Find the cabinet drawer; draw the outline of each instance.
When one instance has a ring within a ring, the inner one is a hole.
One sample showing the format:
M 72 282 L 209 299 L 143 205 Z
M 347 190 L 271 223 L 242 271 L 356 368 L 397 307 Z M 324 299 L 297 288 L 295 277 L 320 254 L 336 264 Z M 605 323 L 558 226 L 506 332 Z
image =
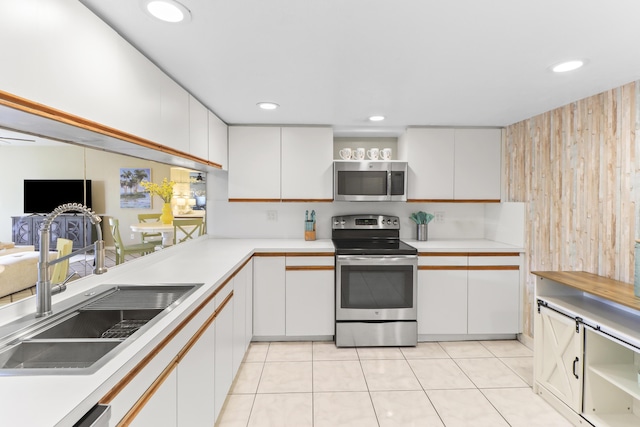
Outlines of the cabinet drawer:
M 420 266 L 467 266 L 468 258 L 466 253 L 459 255 L 453 255 L 449 253 L 443 255 L 431 253 L 427 254 L 423 253 L 419 253 L 418 264 Z
M 330 254 L 323 256 L 314 255 L 306 256 L 303 254 L 298 255 L 287 255 L 285 263 L 286 267 L 322 266 L 327 266 L 334 267 L 334 255 Z
M 475 256 L 471 253 L 468 260 L 468 266 L 520 266 L 520 256 L 506 255 L 492 256 L 494 255 L 486 256 L 487 255 Z

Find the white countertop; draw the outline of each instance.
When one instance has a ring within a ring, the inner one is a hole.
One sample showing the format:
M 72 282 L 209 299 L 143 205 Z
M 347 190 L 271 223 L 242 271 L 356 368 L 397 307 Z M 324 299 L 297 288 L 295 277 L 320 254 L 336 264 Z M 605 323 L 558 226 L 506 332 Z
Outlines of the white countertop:
M 53 297 L 55 312 L 55 303 L 85 292 L 100 284 L 177 283 L 205 283 L 199 289 L 94 374 L 84 375 L 8 376 L 0 378 L 0 408 L 3 425 L 48 426 L 73 424 L 97 402 L 159 342 L 170 331 L 247 259 L 255 252 L 333 252 L 334 248 L 330 239 L 307 241 L 300 239 L 217 239 L 202 237 L 131 261 L 111 269 L 106 274 L 86 277 L 70 283 L 67 291 Z M 406 242 L 423 251 L 521 251 L 521 248 L 484 240 L 434 240 L 423 242 L 409 240 Z M 21 316 L 35 312 L 35 298 L 31 297 L 0 309 L 0 324 L 5 324 Z M 35 412 L 34 403 L 39 408 Z

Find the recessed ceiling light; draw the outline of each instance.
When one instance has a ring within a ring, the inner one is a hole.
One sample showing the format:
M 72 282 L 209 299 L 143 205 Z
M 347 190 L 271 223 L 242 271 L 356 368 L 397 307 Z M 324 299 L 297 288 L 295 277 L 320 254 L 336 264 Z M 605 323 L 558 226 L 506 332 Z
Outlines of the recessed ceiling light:
M 580 60 L 572 60 L 564 62 L 563 62 L 553 66 L 551 68 L 553 72 L 560 73 L 576 70 L 584 65 L 584 61 Z
M 278 104 L 271 102 L 260 102 L 256 105 L 262 109 L 267 110 L 273 110 L 278 108 L 279 106 Z
M 378 121 L 382 121 L 386 118 L 384 116 L 380 115 L 369 116 L 369 121 L 377 122 Z
M 145 0 L 144 3 L 145 10 L 154 17 L 165 22 L 174 23 L 184 22 L 189 20 L 191 15 L 189 10 L 185 6 L 174 0 Z

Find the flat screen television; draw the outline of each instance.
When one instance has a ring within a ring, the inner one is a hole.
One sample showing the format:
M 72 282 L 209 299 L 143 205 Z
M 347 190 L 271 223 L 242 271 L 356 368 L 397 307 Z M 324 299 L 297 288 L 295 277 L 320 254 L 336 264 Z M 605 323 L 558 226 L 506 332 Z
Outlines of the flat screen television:
M 60 205 L 68 203 L 79 203 L 91 208 L 92 206 L 91 180 L 76 179 L 54 180 L 38 180 L 24 179 L 24 213 L 38 213 L 43 214 L 51 212 Z M 85 197 L 85 182 L 86 184 L 86 200 Z

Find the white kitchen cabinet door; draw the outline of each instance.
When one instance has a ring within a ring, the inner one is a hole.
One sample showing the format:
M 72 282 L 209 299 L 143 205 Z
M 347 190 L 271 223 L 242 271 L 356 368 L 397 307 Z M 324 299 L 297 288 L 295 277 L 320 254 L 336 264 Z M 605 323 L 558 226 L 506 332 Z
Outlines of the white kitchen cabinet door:
M 401 143 L 404 147 L 409 166 L 408 177 L 408 199 L 419 200 L 451 200 L 454 196 L 454 130 L 438 128 L 409 128 L 403 136 Z
M 454 198 L 460 200 L 500 200 L 501 192 L 501 129 L 455 129 L 455 135 Z
M 281 158 L 281 197 L 285 200 L 333 200 L 333 130 L 329 127 L 282 127 L 281 132 L 282 153 Z
M 418 270 L 418 335 L 431 334 L 467 334 L 467 270 L 453 270 L 434 269 L 432 270 Z
M 215 425 L 215 371 L 214 367 L 215 355 L 215 326 L 211 323 L 198 340 L 189 350 L 181 360 L 177 368 L 177 414 L 179 427 L 211 426 Z
M 208 149 L 209 161 L 219 164 L 222 168 L 222 170 L 228 170 L 228 126 L 214 114 L 208 110 Z
M 253 337 L 253 260 L 250 260 L 245 266 L 242 271 L 245 281 L 246 290 L 245 297 L 246 304 L 245 317 L 245 353 L 248 348 Z
M 520 270 L 468 270 L 468 334 L 519 334 L 520 302 Z
M 335 315 L 334 270 L 295 270 L 286 272 L 286 336 L 320 336 L 335 335 Z
M 174 369 L 150 398 L 129 425 L 133 427 L 146 427 L 150 426 L 167 427 L 173 427 L 177 425 L 177 370 Z
M 215 378 L 215 398 L 214 402 L 215 406 L 215 417 L 217 420 L 233 380 L 233 323 L 234 319 L 233 312 L 233 298 L 219 313 L 214 322 L 215 330 L 215 362 L 214 372 Z
M 563 315 L 545 307 L 540 307 L 540 313 L 536 312 L 534 344 L 535 354 L 535 381 L 552 393 L 577 413 L 582 413 L 582 386 L 583 380 L 582 375 L 583 369 L 584 327 L 582 323 L 576 324 L 575 319 Z
M 253 261 L 253 288 L 254 292 L 253 299 L 253 335 L 256 337 L 262 337 L 285 336 L 285 330 L 285 256 L 269 257 L 254 256 Z
M 230 200 L 239 199 L 280 200 L 281 195 L 280 186 L 280 164 L 281 153 L 280 138 L 281 128 L 275 127 L 231 126 L 229 130 L 229 153 L 228 196 Z
M 189 153 L 201 159 L 205 160 L 209 159 L 208 150 L 209 143 L 208 138 L 208 109 L 191 95 L 189 95 Z
M 159 127 L 161 131 L 158 142 L 166 146 L 185 152 L 189 152 L 189 94 L 166 75 L 161 78 L 161 94 L 160 111 L 161 121 Z
M 234 292 L 233 303 L 233 377 L 237 372 L 239 367 L 243 359 L 245 351 L 245 338 L 246 328 L 245 324 L 246 320 L 246 285 L 242 271 L 239 271 L 233 279 Z

